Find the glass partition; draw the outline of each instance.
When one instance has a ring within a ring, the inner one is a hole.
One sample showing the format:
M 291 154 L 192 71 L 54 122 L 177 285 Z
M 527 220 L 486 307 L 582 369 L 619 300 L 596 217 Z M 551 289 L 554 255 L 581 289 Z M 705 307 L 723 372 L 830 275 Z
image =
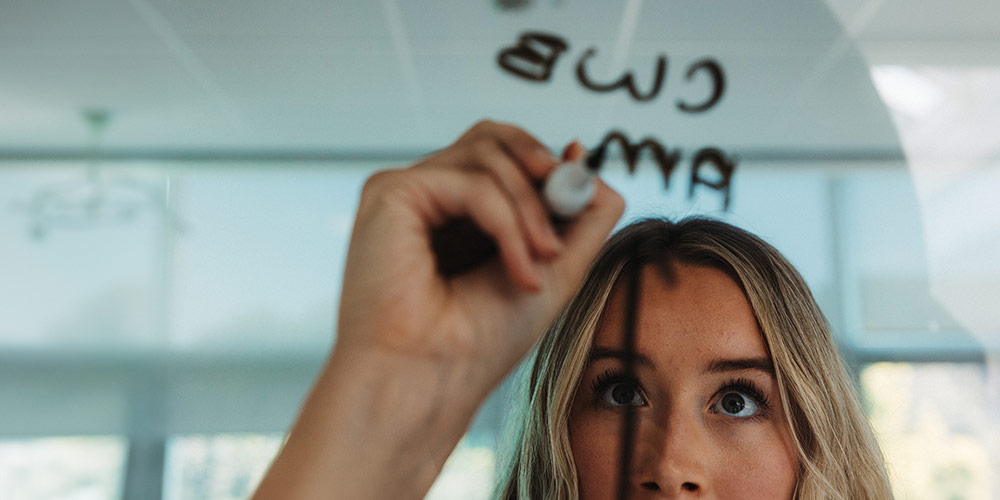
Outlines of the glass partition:
M 622 224 L 640 217 L 709 215 L 745 228 L 771 242 L 800 270 L 826 315 L 863 396 L 888 461 L 898 496 L 912 498 L 991 498 L 1000 496 L 997 378 L 1000 339 L 1000 214 L 994 193 L 1000 191 L 1000 9 L 982 2 L 934 0 L 918 8 L 901 1 L 662 2 L 577 0 L 422 2 L 185 3 L 136 0 L 75 5 L 10 1 L 0 12 L 0 200 L 0 498 L 240 498 L 249 494 L 273 457 L 335 338 L 344 257 L 362 184 L 375 170 L 405 166 L 445 146 L 475 122 L 486 118 L 519 124 L 556 152 L 574 138 L 589 147 L 610 144 L 601 176 L 628 202 Z M 427 498 L 488 498 L 505 437 L 512 387 L 508 380 L 486 401 Z

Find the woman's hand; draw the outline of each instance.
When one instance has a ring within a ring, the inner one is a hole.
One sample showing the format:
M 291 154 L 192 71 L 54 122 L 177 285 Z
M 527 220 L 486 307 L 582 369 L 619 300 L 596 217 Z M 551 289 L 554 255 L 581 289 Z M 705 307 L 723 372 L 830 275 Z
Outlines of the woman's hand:
M 485 396 L 524 355 L 578 287 L 579 282 L 624 208 L 620 197 L 600 181 L 592 203 L 557 235 L 536 189 L 558 162 L 528 133 L 510 125 L 482 121 L 450 146 L 407 169 L 377 173 L 364 187 L 347 258 L 335 348 L 306 401 L 286 443 L 258 489 L 255 498 L 423 498 Z M 497 257 L 460 275 L 445 277 L 439 272 L 431 241 L 434 230 L 453 219 L 469 219 L 497 244 Z M 563 155 L 568 157 L 583 154 L 578 144 Z
M 558 236 L 536 188 L 558 163 L 543 145 L 524 131 L 510 125 L 482 121 L 451 145 L 408 169 L 377 173 L 364 188 L 348 255 L 339 316 L 337 349 L 385 351 L 442 364 L 476 365 L 475 383 L 488 392 L 522 357 L 576 289 L 586 269 L 621 214 L 623 201 L 601 182 L 592 203 Z M 447 278 L 439 274 L 429 238 L 433 230 L 451 219 L 467 217 L 498 244 L 499 258 L 459 276 Z M 580 147 L 567 149 L 567 155 L 581 155 Z

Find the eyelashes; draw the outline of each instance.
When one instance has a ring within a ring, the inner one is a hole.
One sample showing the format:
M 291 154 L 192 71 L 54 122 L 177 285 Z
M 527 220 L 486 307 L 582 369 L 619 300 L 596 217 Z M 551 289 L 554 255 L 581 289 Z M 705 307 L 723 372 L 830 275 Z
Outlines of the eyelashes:
M 620 370 L 612 369 L 606 371 L 597 377 L 591 387 L 595 404 L 599 407 L 605 407 L 616 408 L 630 406 L 643 406 L 647 404 L 642 395 L 642 390 L 637 378 L 630 377 Z
M 769 418 L 771 409 L 771 405 L 767 397 L 752 380 L 742 378 L 737 378 L 725 383 L 717 392 L 711 409 L 714 412 L 736 418 L 756 420 Z
M 624 372 L 618 369 L 609 369 L 598 376 L 596 380 L 592 384 L 592 389 L 596 392 L 607 388 L 611 385 L 617 383 L 629 382 L 638 385 L 638 380 L 634 377 L 627 377 Z
M 711 398 L 710 412 L 740 420 L 753 421 L 770 418 L 771 404 L 768 398 L 758 385 L 746 378 L 733 378 L 720 385 Z M 638 407 L 648 405 L 643 389 L 637 377 L 630 377 L 618 369 L 609 369 L 598 376 L 591 385 L 591 392 L 595 406 L 604 409 L 619 410 L 629 406 Z

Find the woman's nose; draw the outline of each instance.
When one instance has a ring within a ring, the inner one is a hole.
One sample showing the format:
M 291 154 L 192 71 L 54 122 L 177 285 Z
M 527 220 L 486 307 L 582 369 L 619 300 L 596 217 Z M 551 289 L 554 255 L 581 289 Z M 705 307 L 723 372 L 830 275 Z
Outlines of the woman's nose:
M 704 498 L 710 496 L 710 485 L 708 481 L 707 457 L 710 444 L 704 429 L 700 428 L 695 418 L 675 416 L 658 423 L 641 421 L 632 464 L 635 475 L 634 481 L 640 491 L 639 497 L 650 496 L 657 498 Z

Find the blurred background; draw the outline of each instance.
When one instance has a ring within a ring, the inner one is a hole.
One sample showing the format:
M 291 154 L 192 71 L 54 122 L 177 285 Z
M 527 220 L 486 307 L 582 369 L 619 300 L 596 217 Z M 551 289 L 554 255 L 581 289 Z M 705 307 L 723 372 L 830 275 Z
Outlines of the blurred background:
M 5 0 L 0 7 L 0 499 L 224 499 L 248 497 L 276 451 L 332 341 L 343 260 L 360 186 L 375 169 L 402 166 L 445 145 L 483 117 L 518 123 L 556 150 L 575 138 L 593 147 L 611 130 L 620 130 L 634 142 L 648 136 L 679 156 L 672 170 L 662 170 L 647 153 L 631 170 L 615 146 L 603 175 L 628 201 L 626 220 L 645 215 L 713 215 L 754 231 L 782 250 L 803 273 L 833 326 L 880 440 L 900 499 L 1000 499 L 1000 139 L 1000 4 L 975 0 L 774 0 L 765 2 L 600 0 L 351 1 Z M 511 388 L 505 382 L 484 406 L 427 498 L 488 498 Z M 591 91 L 576 73 L 579 64 L 592 82 L 611 83 L 628 74 L 648 100 L 635 100 L 626 90 Z M 518 39 L 531 31 L 559 38 L 563 48 Z M 698 165 L 697 153 L 711 149 L 726 161 Z M 653 93 L 657 58 L 666 61 L 662 86 Z M 512 69 L 497 54 L 521 46 Z

